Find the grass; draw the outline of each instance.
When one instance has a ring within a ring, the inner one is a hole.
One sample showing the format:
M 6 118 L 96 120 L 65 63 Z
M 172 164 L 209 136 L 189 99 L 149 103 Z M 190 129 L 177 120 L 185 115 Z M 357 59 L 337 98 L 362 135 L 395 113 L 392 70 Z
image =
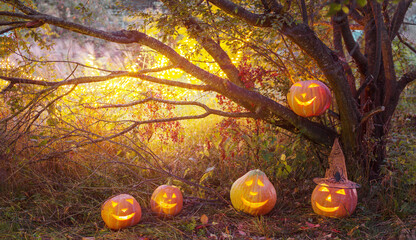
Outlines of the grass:
M 74 153 L 68 153 L 37 161 L 25 154 L 1 155 L 0 168 L 0 239 L 169 239 L 394 239 L 416 239 L 416 181 L 415 148 L 416 144 L 415 129 L 416 116 L 413 100 L 406 99 L 399 107 L 393 121 L 393 130 L 389 139 L 385 178 L 380 182 L 358 189 L 359 202 L 355 213 L 350 217 L 342 219 L 331 219 L 314 214 L 310 205 L 310 195 L 315 185 L 311 179 L 317 176 L 317 172 L 323 173 L 318 158 L 308 152 L 308 146 L 297 139 L 282 138 L 275 150 L 264 144 L 268 136 L 257 136 L 256 142 L 258 149 L 238 150 L 238 146 L 217 143 L 209 149 L 196 139 L 207 137 L 214 139 L 218 136 L 206 130 L 180 144 L 158 151 L 159 160 L 146 156 L 149 162 L 145 162 L 136 155 L 121 152 L 111 143 L 98 144 Z M 255 217 L 235 211 L 229 203 L 229 189 L 233 181 L 244 173 L 247 164 L 264 170 L 276 187 L 278 198 L 275 208 L 268 215 Z M 100 206 L 108 197 L 119 193 L 128 193 L 134 196 L 142 206 L 143 216 L 138 225 L 119 231 L 113 231 L 106 228 L 100 216 Z M 151 214 L 149 200 L 153 191 L 159 184 L 173 183 L 181 188 L 184 194 L 184 210 L 177 216 L 165 219 Z M 282 160 L 282 154 L 291 167 L 284 175 L 282 171 L 282 161 L 277 168 L 276 161 L 258 161 L 257 157 Z M 151 169 L 157 161 L 164 161 L 163 169 L 179 177 L 182 181 Z M 203 215 L 208 216 L 208 224 L 200 222 Z M 208 191 L 189 183 L 197 183 L 210 190 Z M 273 155 L 262 155 L 264 148 Z

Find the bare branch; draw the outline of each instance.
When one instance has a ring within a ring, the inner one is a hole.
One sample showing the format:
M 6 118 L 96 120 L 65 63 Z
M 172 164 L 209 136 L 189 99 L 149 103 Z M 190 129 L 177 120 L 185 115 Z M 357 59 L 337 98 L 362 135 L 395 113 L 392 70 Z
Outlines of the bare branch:
M 69 79 L 55 82 L 40 80 L 35 80 L 23 78 L 9 77 L 0 75 L 0 78 L 13 84 L 26 84 L 42 86 L 61 86 L 70 85 L 91 83 L 100 82 L 111 80 L 115 78 L 128 77 L 140 78 L 140 79 L 156 83 L 172 86 L 190 89 L 194 90 L 209 91 L 213 89 L 206 85 L 199 85 L 191 84 L 175 81 L 163 79 L 158 78 L 145 75 L 138 72 L 127 72 L 123 71 L 121 72 L 113 72 L 108 75 L 104 76 L 88 76 Z
M 413 66 L 413 70 L 403 75 L 398 82 L 399 89 L 402 90 L 410 83 L 416 80 L 416 66 Z
M 374 115 L 379 113 L 385 111 L 385 107 L 384 106 L 380 106 L 376 108 L 371 111 L 366 113 L 361 120 L 360 124 L 359 126 L 363 125 L 368 119 Z
M 416 53 L 416 48 L 411 45 L 402 38 L 400 34 L 397 34 L 397 36 L 400 42 L 402 43 L 409 48 L 412 52 Z
M 239 112 L 241 113 L 226 112 L 210 108 L 206 105 L 199 102 L 193 101 L 176 101 L 160 99 L 152 97 L 149 97 L 142 100 L 140 100 L 128 103 L 122 104 L 115 104 L 96 106 L 95 107 L 89 106 L 84 106 L 91 109 L 114 108 L 129 107 L 141 104 L 152 101 L 162 103 L 174 105 L 190 106 L 191 105 L 200 107 L 204 109 L 208 114 L 212 114 L 226 117 L 243 118 L 257 118 L 259 117 L 255 114 L 250 112 Z
M 19 25 L 21 24 L 25 24 L 28 22 L 26 21 L 20 21 L 4 22 L 0 21 L 0 26 L 17 25 L 15 24 Z

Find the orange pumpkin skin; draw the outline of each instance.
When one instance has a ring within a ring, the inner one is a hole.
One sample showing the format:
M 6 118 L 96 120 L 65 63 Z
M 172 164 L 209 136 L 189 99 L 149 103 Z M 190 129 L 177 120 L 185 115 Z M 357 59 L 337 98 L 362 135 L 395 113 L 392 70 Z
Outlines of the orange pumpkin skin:
M 327 86 L 323 82 L 312 80 L 307 81 L 301 81 L 296 83 L 292 85 L 287 95 L 287 100 L 290 107 L 296 114 L 304 117 L 308 117 L 317 116 L 322 114 L 330 107 L 332 99 L 331 93 Z
M 166 216 L 174 216 L 180 213 L 183 207 L 183 196 L 179 188 L 175 186 L 169 185 L 161 185 L 152 194 L 150 203 L 152 211 L 156 213 L 159 216 L 163 215 Z
M 135 225 L 140 221 L 141 217 L 141 208 L 139 204 L 134 197 L 128 194 L 121 194 L 107 200 L 102 206 L 101 211 L 101 216 L 108 228 L 115 230 L 117 230 Z
M 311 201 L 312 207 L 315 213 L 321 215 L 329 217 L 338 218 L 347 216 L 351 215 L 354 211 L 356 207 L 357 203 L 357 192 L 355 188 L 336 188 L 329 186 L 326 184 L 322 184 L 316 186 L 312 194 Z
M 276 201 L 276 191 L 273 185 L 269 180 L 265 174 L 261 171 L 257 169 L 258 170 L 252 170 L 248 172 L 244 175 L 235 181 L 232 186 L 230 192 L 230 198 L 233 206 L 236 210 L 244 212 L 254 216 L 266 214 L 272 210 L 275 205 Z

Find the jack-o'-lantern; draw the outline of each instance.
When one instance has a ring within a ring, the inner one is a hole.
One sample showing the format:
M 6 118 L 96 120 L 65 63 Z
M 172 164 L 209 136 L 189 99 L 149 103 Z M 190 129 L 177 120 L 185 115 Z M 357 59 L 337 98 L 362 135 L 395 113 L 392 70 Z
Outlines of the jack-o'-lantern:
M 101 216 L 108 228 L 115 230 L 117 230 L 135 225 L 140 221 L 141 217 L 141 208 L 139 204 L 136 199 L 132 196 L 128 194 L 121 194 L 107 200 L 102 206 L 101 211 Z
M 342 217 L 351 215 L 354 211 L 356 207 L 357 203 L 357 192 L 355 188 L 337 188 L 331 187 L 327 184 L 322 183 L 322 184 L 316 186 L 312 194 L 311 201 L 314 212 L 320 215 L 331 217 Z
M 307 81 L 301 81 L 296 83 L 292 85 L 287 95 L 287 100 L 290 107 L 296 114 L 305 117 L 317 116 L 322 114 L 330 107 L 332 99 L 331 93 L 327 86 L 323 82 L 312 80 Z
M 153 192 L 150 203 L 152 211 L 156 213 L 159 217 L 160 215 L 169 216 L 174 216 L 178 214 L 182 210 L 183 204 L 183 197 L 181 192 L 179 188 L 175 186 L 169 185 L 161 185 Z
M 262 215 L 266 214 L 272 210 L 275 205 L 276 201 L 276 191 L 273 185 L 269 180 L 265 174 L 261 171 L 257 169 L 258 170 L 252 170 L 248 172 L 244 175 L 235 181 L 232 186 L 230 192 L 230 197 L 233 207 L 237 210 L 253 215 Z
M 356 188 L 360 188 L 360 185 L 348 180 L 345 163 L 345 159 L 338 141 L 338 139 L 336 139 L 328 160 L 330 168 L 326 171 L 325 178 L 315 178 L 314 182 L 318 184 L 313 191 L 311 198 L 311 202 L 314 212 L 320 215 L 337 218 L 351 215 L 354 211 L 357 205 L 357 192 Z

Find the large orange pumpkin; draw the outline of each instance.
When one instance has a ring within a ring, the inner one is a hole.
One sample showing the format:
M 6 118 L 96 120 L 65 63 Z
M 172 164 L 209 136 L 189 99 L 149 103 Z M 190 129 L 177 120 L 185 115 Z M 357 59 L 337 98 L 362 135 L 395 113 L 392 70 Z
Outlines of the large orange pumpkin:
M 315 213 L 325 216 L 330 217 L 343 217 L 351 215 L 354 211 L 357 205 L 357 192 L 355 188 L 338 188 L 332 187 L 328 184 L 321 183 L 321 184 L 316 186 L 312 194 L 311 201 L 312 207 Z
M 313 80 L 307 81 L 301 81 L 296 83 L 292 85 L 287 95 L 287 100 L 290 107 L 296 114 L 305 117 L 317 116 L 322 114 L 330 107 L 331 103 L 332 96 L 330 91 L 326 85 L 322 82 Z
M 135 225 L 140 221 L 141 217 L 141 208 L 139 204 L 134 197 L 128 194 L 121 194 L 107 200 L 102 206 L 101 211 L 101 216 L 108 228 L 115 230 L 117 230 Z
M 258 170 L 251 170 L 241 177 L 234 182 L 231 188 L 230 195 L 231 202 L 235 209 L 252 215 L 262 215 L 266 214 L 272 210 L 275 205 L 276 201 L 276 191 L 273 185 L 269 180 L 265 174 L 261 171 L 257 169 Z
M 169 185 L 161 185 L 152 194 L 150 203 L 152 211 L 156 213 L 159 217 L 160 215 L 169 216 L 173 216 L 178 214 L 182 210 L 183 204 L 183 197 L 180 189 L 175 186 Z

